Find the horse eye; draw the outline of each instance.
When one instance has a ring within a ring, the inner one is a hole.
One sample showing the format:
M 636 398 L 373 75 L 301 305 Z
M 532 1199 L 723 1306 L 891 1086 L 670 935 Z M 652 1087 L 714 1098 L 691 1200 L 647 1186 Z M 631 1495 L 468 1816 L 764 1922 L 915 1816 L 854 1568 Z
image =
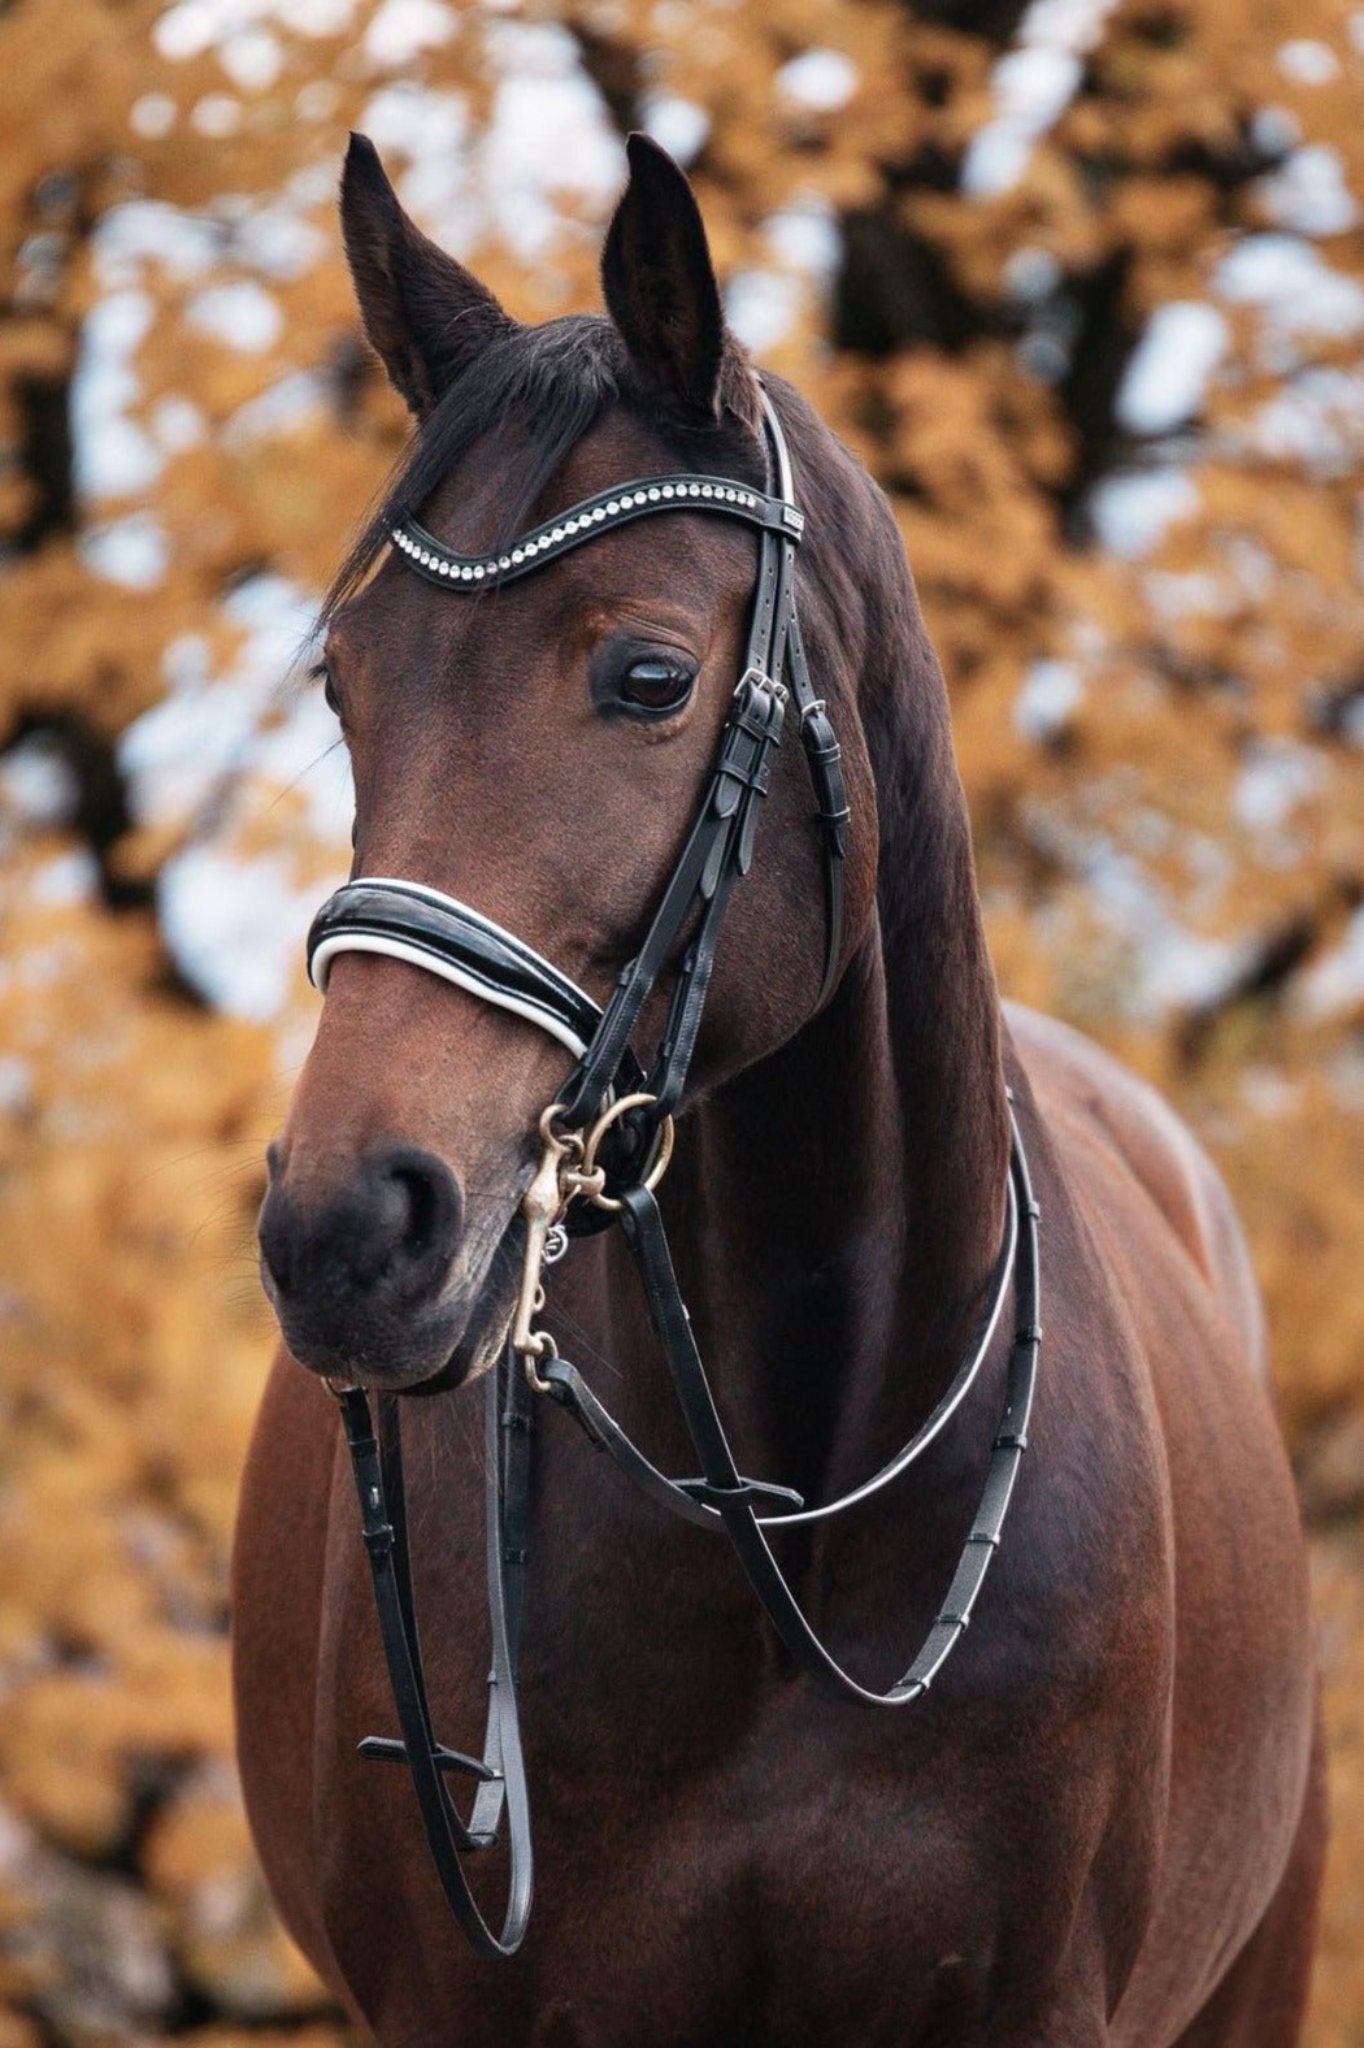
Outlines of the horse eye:
M 619 678 L 618 691 L 621 703 L 644 711 L 659 714 L 680 709 L 690 696 L 694 680 L 694 669 L 682 659 L 655 654 L 635 658 Z
M 321 682 L 324 700 L 328 707 L 338 719 L 342 718 L 342 711 L 339 697 L 328 662 L 323 659 L 316 662 L 309 670 L 309 680 Z

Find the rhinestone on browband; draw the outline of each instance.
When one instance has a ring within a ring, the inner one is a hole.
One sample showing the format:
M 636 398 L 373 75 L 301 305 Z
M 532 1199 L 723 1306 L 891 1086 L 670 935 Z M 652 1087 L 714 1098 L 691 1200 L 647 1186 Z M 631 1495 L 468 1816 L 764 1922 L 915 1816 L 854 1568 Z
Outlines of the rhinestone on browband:
M 673 510 L 719 510 L 761 526 L 777 526 L 797 540 L 805 523 L 798 507 L 760 492 L 719 479 L 681 478 L 660 480 L 583 502 L 569 513 L 533 531 L 505 550 L 469 558 L 449 549 L 412 519 L 392 528 L 391 541 L 414 566 L 433 580 L 468 585 L 518 575 L 554 554 L 569 549 L 585 536 L 647 512 Z

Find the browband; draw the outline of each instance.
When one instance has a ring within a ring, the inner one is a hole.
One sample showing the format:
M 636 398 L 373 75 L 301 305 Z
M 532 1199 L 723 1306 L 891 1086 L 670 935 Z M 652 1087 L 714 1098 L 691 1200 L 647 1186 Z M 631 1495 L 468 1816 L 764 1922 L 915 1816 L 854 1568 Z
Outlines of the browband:
M 406 961 L 546 1031 L 578 1059 L 584 1054 L 603 1016 L 593 999 L 528 944 L 463 903 L 435 889 L 400 879 L 367 877 L 343 886 L 321 907 L 312 924 L 307 940 L 308 972 L 313 985 L 324 994 L 332 960 L 345 951 L 367 952 Z
M 786 494 L 778 498 L 718 476 L 666 475 L 596 494 L 527 533 L 504 549 L 470 557 L 450 549 L 412 518 L 392 529 L 391 540 L 418 572 L 434 583 L 472 586 L 513 581 L 601 532 L 645 516 L 671 511 L 716 512 L 799 541 L 805 517 Z

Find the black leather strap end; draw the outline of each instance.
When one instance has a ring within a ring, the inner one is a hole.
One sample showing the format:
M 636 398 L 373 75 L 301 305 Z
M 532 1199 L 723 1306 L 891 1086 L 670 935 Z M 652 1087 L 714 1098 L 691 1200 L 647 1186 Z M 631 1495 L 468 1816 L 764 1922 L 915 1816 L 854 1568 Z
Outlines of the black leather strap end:
M 432 1760 L 441 1772 L 463 1774 L 482 1782 L 500 1781 L 501 1774 L 480 1760 L 437 1743 L 431 1750 Z M 408 1761 L 407 1744 L 396 1738 L 370 1736 L 362 1739 L 357 1746 L 357 1754 L 367 1760 L 406 1765 Z
M 743 1479 L 734 1487 L 713 1484 L 701 1477 L 674 1481 L 678 1489 L 694 1500 L 723 1513 L 726 1508 L 747 1507 L 755 1508 L 770 1504 L 798 1511 L 804 1506 L 803 1496 L 795 1490 L 771 1483 Z
M 823 704 L 817 701 L 804 714 L 801 727 L 802 739 L 819 806 L 820 824 L 831 851 L 841 858 L 846 854 L 847 832 L 851 814 L 842 769 L 842 750 Z

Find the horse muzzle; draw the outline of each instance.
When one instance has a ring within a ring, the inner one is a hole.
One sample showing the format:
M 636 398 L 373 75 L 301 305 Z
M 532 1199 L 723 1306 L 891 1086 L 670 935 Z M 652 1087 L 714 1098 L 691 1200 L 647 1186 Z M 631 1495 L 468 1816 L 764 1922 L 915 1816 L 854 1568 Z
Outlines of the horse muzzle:
M 317 1373 L 393 1388 L 410 1385 L 445 1369 L 479 1319 L 461 1189 L 451 1168 L 433 1153 L 409 1145 L 382 1145 L 364 1152 L 343 1177 L 324 1185 L 290 1172 L 287 1157 L 276 1147 L 270 1154 L 270 1183 L 258 1224 L 262 1277 L 290 1351 L 299 1362 Z

